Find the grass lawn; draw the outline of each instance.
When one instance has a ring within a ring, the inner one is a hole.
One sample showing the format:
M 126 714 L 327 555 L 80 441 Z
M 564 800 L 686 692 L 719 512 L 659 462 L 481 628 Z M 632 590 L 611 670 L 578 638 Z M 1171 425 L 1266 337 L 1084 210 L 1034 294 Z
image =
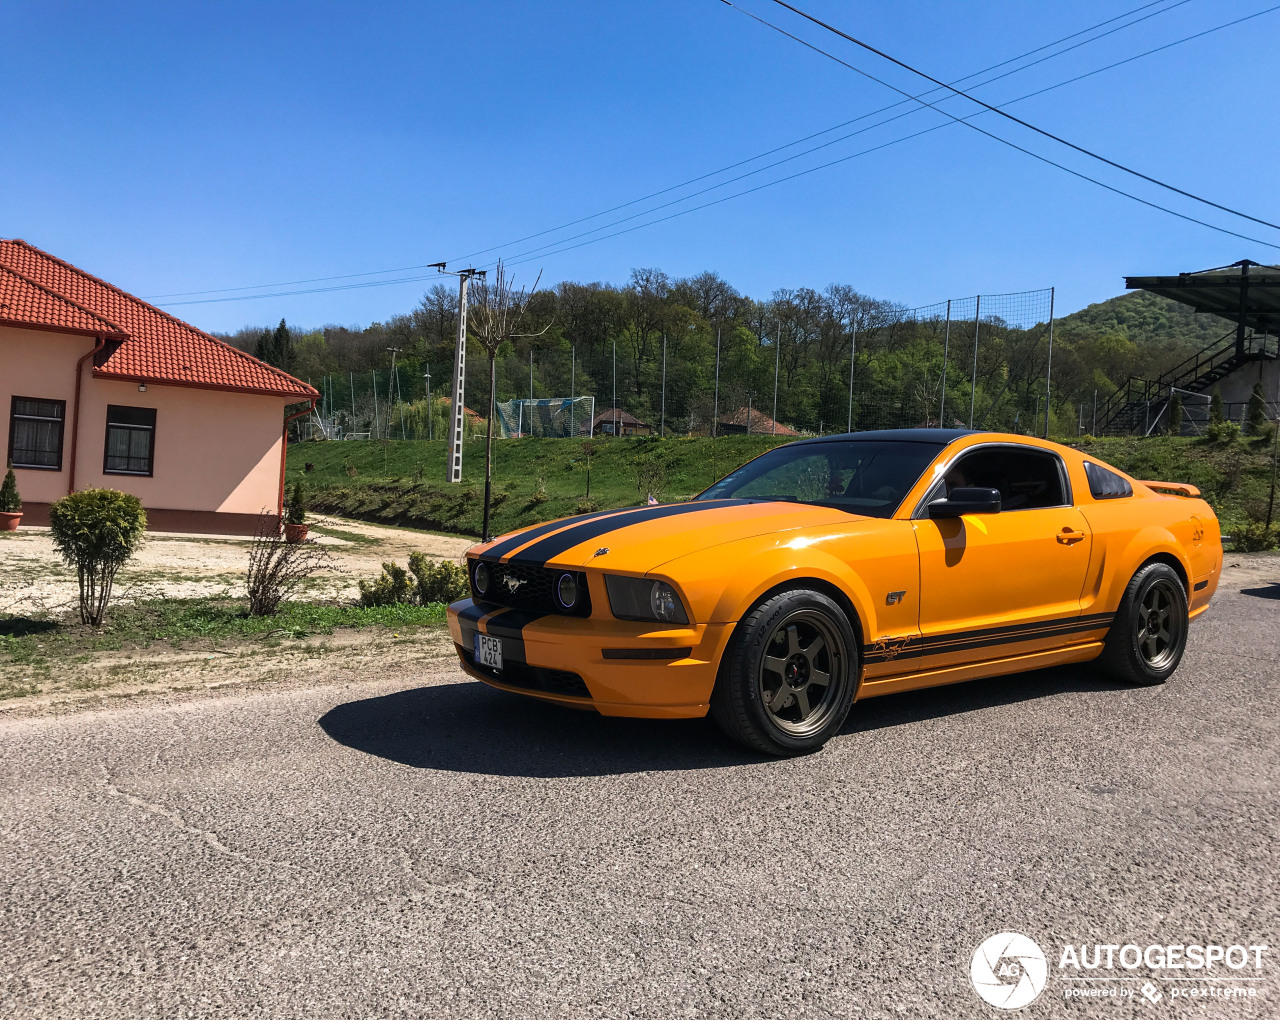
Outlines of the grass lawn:
M 640 437 L 592 440 L 589 497 L 587 462 L 583 440 L 537 439 L 494 441 L 493 524 L 494 534 L 587 510 L 638 505 L 652 490 L 663 501 L 686 500 L 746 461 L 785 440 L 767 436 L 735 435 L 714 439 Z M 444 483 L 446 443 L 405 441 L 309 442 L 289 447 L 288 479 L 306 478 L 315 510 L 364 519 L 466 535 L 480 535 L 483 503 L 484 441 L 471 439 L 464 446 L 464 482 L 458 486 Z M 1271 470 L 1269 443 L 1256 439 L 1216 445 L 1191 437 L 1115 438 L 1082 439 L 1075 446 L 1139 478 L 1197 484 L 1218 513 L 1224 533 L 1230 534 L 1251 519 L 1265 517 Z
M 174 648 L 215 648 L 220 642 L 271 647 L 344 628 L 380 628 L 399 636 L 426 627 L 440 629 L 444 622 L 444 605 L 400 605 L 370 608 L 353 605 L 299 602 L 287 602 L 272 616 L 256 617 L 248 615 L 244 599 L 159 599 L 110 607 L 106 624 L 100 630 L 80 624 L 77 613 L 57 617 L 0 615 L 0 666 L 25 667 L 21 672 L 37 674 L 54 666 L 91 662 L 97 655 L 144 650 L 158 644 Z M 7 676 L 8 670 L 0 669 L 0 699 L 35 693 L 31 683 Z

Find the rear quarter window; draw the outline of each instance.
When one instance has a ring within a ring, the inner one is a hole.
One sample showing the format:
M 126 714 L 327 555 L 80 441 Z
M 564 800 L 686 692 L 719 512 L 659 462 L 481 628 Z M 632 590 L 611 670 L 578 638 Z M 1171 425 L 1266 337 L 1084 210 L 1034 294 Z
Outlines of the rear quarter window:
M 1098 500 L 1118 499 L 1132 496 L 1132 488 L 1129 482 L 1117 473 L 1097 464 L 1085 461 L 1084 467 L 1092 497 Z

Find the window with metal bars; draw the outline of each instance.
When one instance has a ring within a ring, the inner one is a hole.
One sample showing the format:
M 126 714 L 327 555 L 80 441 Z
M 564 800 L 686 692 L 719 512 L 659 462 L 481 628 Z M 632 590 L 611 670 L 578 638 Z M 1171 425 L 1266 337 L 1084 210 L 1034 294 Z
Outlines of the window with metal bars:
M 14 467 L 60 471 L 62 466 L 65 401 L 13 396 L 11 404 L 8 457 Z
M 107 411 L 107 423 L 103 473 L 152 476 L 153 470 L 156 409 L 149 408 L 109 405 Z

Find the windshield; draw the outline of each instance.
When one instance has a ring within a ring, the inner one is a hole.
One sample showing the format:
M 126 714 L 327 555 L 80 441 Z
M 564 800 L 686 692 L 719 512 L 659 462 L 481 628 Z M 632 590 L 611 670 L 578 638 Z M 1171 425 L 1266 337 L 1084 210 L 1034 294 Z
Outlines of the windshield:
M 700 500 L 732 498 L 787 501 L 833 507 L 864 516 L 887 518 L 894 514 L 905 496 L 945 444 L 939 443 L 855 439 L 790 445 L 771 450 L 733 472 L 696 497 Z

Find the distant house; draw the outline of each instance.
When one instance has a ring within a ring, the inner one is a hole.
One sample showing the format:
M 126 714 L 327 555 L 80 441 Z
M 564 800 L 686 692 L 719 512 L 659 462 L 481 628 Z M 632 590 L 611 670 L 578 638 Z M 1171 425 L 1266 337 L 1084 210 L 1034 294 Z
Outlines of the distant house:
M 0 401 L 7 456 L 14 466 L 24 506 L 23 524 L 46 524 L 49 503 L 80 488 L 109 487 L 132 493 L 144 503 L 152 530 L 252 534 L 260 511 L 282 512 L 285 468 L 285 407 L 305 401 L 313 406 L 318 394 L 311 386 L 20 240 L 0 240 Z
M 644 423 L 629 413 L 620 409 L 604 411 L 594 417 L 592 424 L 592 434 L 609 436 L 648 435 L 652 432 L 650 425 Z
M 732 413 L 718 419 L 718 431 L 722 434 L 762 434 L 784 436 L 799 436 L 799 432 L 776 421 L 754 408 L 743 407 Z

